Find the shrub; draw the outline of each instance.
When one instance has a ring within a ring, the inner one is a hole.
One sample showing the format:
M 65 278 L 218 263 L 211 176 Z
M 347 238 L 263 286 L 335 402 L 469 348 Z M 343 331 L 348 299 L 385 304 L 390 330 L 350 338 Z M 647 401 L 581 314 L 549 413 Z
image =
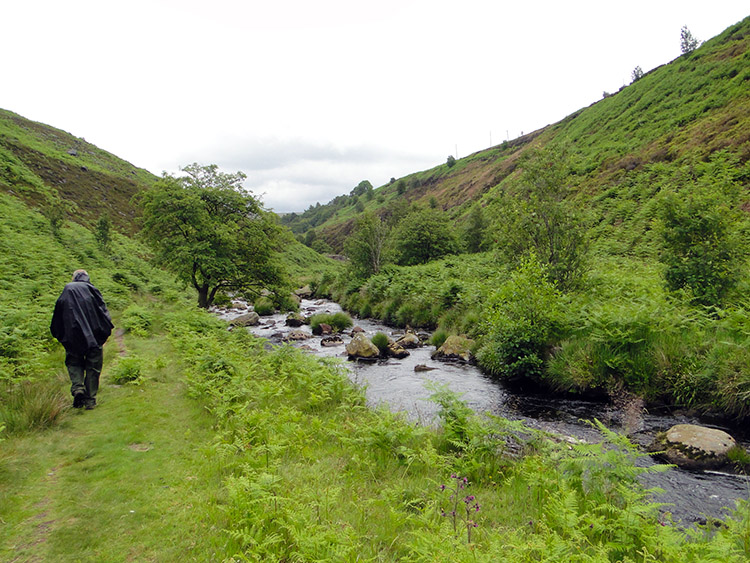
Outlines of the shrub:
M 485 322 L 485 336 L 480 342 L 477 356 L 480 364 L 492 374 L 511 379 L 529 378 L 538 379 L 542 377 L 546 360 L 558 323 L 560 295 L 547 277 L 546 270 L 533 254 L 524 260 L 515 273 L 490 297 L 490 305 Z
M 134 355 L 121 358 L 112 370 L 110 378 L 111 376 L 112 383 L 120 385 L 129 383 L 140 384 L 142 375 L 142 362 L 139 357 Z
M 263 296 L 256 298 L 253 306 L 254 310 L 258 315 L 263 316 L 271 315 L 274 313 L 275 309 L 273 301 L 269 297 Z
M 696 189 L 689 194 L 672 194 L 665 198 L 661 211 L 661 227 L 663 250 L 659 258 L 666 265 L 665 280 L 670 291 L 685 288 L 691 290 L 695 302 L 704 305 L 718 305 L 740 277 L 739 266 L 743 254 L 740 241 L 734 234 L 733 223 L 736 214 L 720 190 L 712 188 Z
M 121 323 L 123 327 L 129 332 L 137 336 L 148 336 L 153 320 L 153 314 L 143 307 L 138 305 L 130 305 L 123 313 Z
M 333 314 L 321 313 L 314 315 L 310 318 L 310 327 L 314 330 L 322 323 L 330 325 L 336 332 L 340 332 L 354 325 L 350 316 L 343 312 L 338 312 Z
M 448 333 L 443 329 L 439 329 L 434 332 L 430 339 L 430 344 L 436 347 L 436 348 L 440 348 L 448 337 Z
M 0 404 L 0 427 L 4 426 L 7 433 L 20 433 L 48 428 L 58 423 L 70 404 L 69 397 L 60 380 L 54 379 L 35 381 L 28 381 L 6 386 Z
M 371 339 L 372 343 L 379 349 L 382 355 L 384 355 L 387 353 L 389 341 L 388 336 L 382 332 L 377 332 Z

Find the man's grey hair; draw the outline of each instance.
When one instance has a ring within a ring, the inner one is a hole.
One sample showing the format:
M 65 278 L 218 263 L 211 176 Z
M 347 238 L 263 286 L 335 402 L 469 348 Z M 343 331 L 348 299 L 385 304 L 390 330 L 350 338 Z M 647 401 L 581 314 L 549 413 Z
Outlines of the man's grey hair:
M 82 269 L 78 269 L 73 273 L 72 280 L 75 281 L 87 281 L 88 275 L 87 271 Z M 84 277 L 87 278 L 86 280 L 83 280 Z

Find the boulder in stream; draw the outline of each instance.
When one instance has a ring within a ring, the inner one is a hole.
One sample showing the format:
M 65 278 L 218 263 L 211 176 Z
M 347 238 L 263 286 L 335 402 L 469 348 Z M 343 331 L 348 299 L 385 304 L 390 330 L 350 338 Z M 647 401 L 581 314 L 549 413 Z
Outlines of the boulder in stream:
M 323 335 L 327 335 L 332 334 L 333 330 L 332 326 L 326 323 L 321 323 L 314 326 L 312 330 L 313 334 L 318 336 Z
M 425 372 L 434 370 L 439 368 L 428 366 L 425 364 L 419 364 L 414 367 L 414 371 L 417 372 Z
M 411 354 L 397 343 L 389 339 L 387 348 L 387 352 L 388 356 L 398 359 L 402 359 L 407 357 Z
M 420 347 L 422 344 L 419 338 L 414 332 L 408 332 L 396 340 L 396 344 L 397 344 L 403 348 L 408 349 Z
M 310 285 L 308 284 L 303 287 L 296 290 L 295 290 L 294 294 L 301 299 L 310 299 L 312 296 L 312 291 Z
M 451 335 L 445 341 L 441 347 L 437 350 L 431 356 L 433 360 L 458 361 L 468 363 L 473 361 L 473 357 L 471 351 L 474 341 L 464 336 L 456 335 Z
M 285 323 L 287 326 L 294 327 L 299 327 L 305 324 L 305 318 L 301 314 L 292 312 L 288 314 Z
M 329 336 L 324 336 L 321 340 L 321 346 L 328 347 L 336 346 L 344 344 L 343 339 L 338 335 L 331 335 Z
M 735 440 L 726 432 L 716 429 L 690 424 L 678 424 L 659 434 L 649 448 L 652 451 L 663 451 L 663 457 L 669 462 L 686 469 L 698 470 L 713 469 L 720 467 L 727 463 L 727 454 L 730 449 L 736 446 Z
M 351 340 L 346 346 L 346 351 L 350 359 L 369 359 L 373 360 L 378 358 L 380 354 L 379 349 L 368 339 L 364 333 L 356 333 Z
M 260 319 L 259 315 L 256 312 L 252 311 L 247 313 L 240 315 L 236 317 L 230 321 L 230 325 L 243 327 L 256 325 L 259 323 Z
M 311 339 L 312 335 L 308 333 L 301 330 L 292 330 L 282 339 L 285 341 L 301 341 Z

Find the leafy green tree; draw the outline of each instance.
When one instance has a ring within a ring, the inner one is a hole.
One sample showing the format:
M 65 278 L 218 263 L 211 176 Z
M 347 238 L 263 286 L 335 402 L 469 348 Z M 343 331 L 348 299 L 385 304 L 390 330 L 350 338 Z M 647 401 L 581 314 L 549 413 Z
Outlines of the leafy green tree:
M 240 172 L 232 174 L 219 172 L 217 165 L 202 166 L 191 164 L 182 169 L 186 176 L 176 177 L 166 174 L 150 189 L 144 192 L 139 199 L 142 210 L 143 234 L 156 250 L 157 258 L 197 290 L 199 307 L 207 308 L 211 305 L 218 291 L 242 290 L 252 292 L 267 287 L 280 287 L 284 281 L 283 273 L 275 258 L 274 248 L 280 229 L 260 204 L 241 184 L 246 176 Z
M 526 378 L 539 379 L 543 377 L 547 358 L 561 323 L 560 293 L 547 275 L 547 269 L 532 252 L 522 258 L 517 269 L 489 298 L 478 353 L 478 360 L 481 366 L 491 374 L 516 381 Z
M 449 168 L 452 168 L 456 163 L 456 159 L 453 155 L 449 155 L 447 158 L 447 159 L 446 163 Z
M 661 210 L 661 236 L 663 247 L 659 258 L 666 267 L 664 275 L 666 284 L 670 290 L 689 289 L 696 303 L 704 305 L 719 305 L 729 291 L 739 279 L 742 260 L 742 251 L 740 241 L 734 230 L 735 213 L 720 190 L 697 188 L 687 195 L 683 193 L 671 194 L 665 198 Z
M 394 231 L 394 247 L 397 263 L 401 265 L 413 265 L 425 263 L 449 254 L 458 253 L 459 247 L 454 231 L 446 215 L 440 210 L 429 208 L 413 211 L 402 219 Z
M 700 41 L 696 38 L 695 38 L 687 27 L 686 25 L 681 28 L 680 39 L 680 43 L 681 51 L 683 54 L 692 52 L 700 45 Z
M 487 222 L 484 216 L 483 209 L 480 204 L 475 204 L 469 214 L 466 225 L 463 232 L 464 238 L 464 243 L 468 252 L 474 253 L 479 252 L 483 249 L 484 243 L 485 233 L 487 226 Z
M 643 77 L 644 73 L 641 67 L 640 66 L 636 66 L 632 72 L 631 78 L 632 78 L 631 82 L 635 82 L 639 80 Z
M 403 195 L 406 190 L 406 186 L 405 181 L 402 179 L 397 182 L 396 186 L 396 190 L 398 195 Z
M 349 259 L 354 271 L 358 274 L 366 277 L 378 273 L 384 264 L 390 229 L 389 225 L 373 212 L 369 210 L 356 220 L 353 232 L 345 241 L 344 250 Z
M 363 195 L 369 192 L 373 191 L 373 187 L 371 183 L 367 180 L 362 180 L 350 193 L 351 196 L 358 196 Z
M 111 241 L 111 220 L 107 214 L 100 216 L 95 227 L 94 235 L 99 247 L 104 250 L 108 249 Z
M 506 261 L 516 263 L 524 256 L 533 251 L 541 263 L 545 265 L 549 277 L 563 288 L 570 288 L 578 283 L 583 273 L 586 244 L 583 218 L 581 212 L 567 199 L 570 194 L 569 182 L 571 174 L 569 160 L 564 151 L 546 148 L 533 150 L 523 162 L 519 188 L 520 192 L 517 197 L 507 196 L 500 203 L 501 208 L 495 228 L 500 251 Z

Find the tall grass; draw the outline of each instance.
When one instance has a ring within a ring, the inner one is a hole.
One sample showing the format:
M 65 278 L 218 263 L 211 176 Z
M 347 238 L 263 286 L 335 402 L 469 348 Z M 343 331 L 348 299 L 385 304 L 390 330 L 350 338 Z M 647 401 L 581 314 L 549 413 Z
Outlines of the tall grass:
M 36 381 L 26 381 L 15 383 L 7 383 L 2 387 L 3 399 L 0 403 L 0 426 L 4 426 L 8 434 L 16 434 L 47 429 L 57 424 L 63 417 L 72 404 L 67 378 L 59 377 L 58 378 Z

